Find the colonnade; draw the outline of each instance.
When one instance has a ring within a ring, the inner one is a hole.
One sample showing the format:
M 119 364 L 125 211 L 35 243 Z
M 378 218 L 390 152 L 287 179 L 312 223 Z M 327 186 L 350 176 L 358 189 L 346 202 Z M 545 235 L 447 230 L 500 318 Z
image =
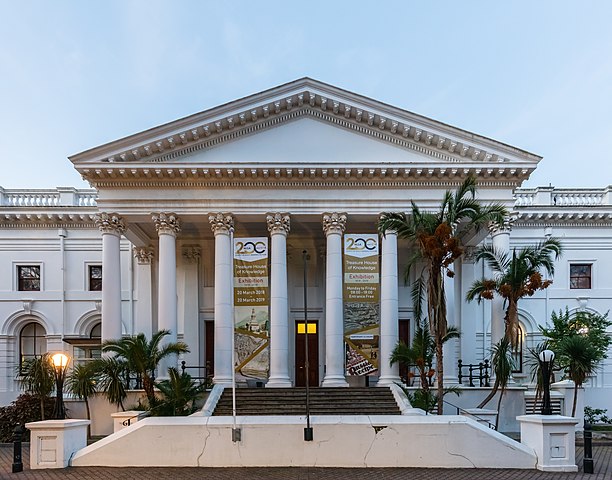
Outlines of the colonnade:
M 267 387 L 291 387 L 290 375 L 287 265 L 286 257 L 287 239 L 290 232 L 290 214 L 283 212 L 273 212 L 265 215 L 271 242 L 270 303 L 270 371 Z M 322 226 L 326 239 L 325 375 L 322 386 L 347 386 L 344 369 L 344 355 L 342 237 L 346 226 L 347 214 L 339 212 L 323 213 Z M 232 376 L 232 336 L 234 331 L 232 298 L 233 270 L 231 237 L 234 227 L 234 217 L 229 213 L 220 212 L 209 214 L 208 220 L 214 236 L 215 245 L 214 262 L 214 282 L 215 360 L 214 383 L 230 384 Z M 96 219 L 103 241 L 102 341 L 121 337 L 121 290 L 119 241 L 126 228 L 125 222 L 118 214 L 101 212 Z M 389 365 L 387 360 L 398 339 L 398 289 L 397 236 L 395 232 L 388 232 L 382 239 L 380 345 L 379 386 L 399 382 L 398 367 Z M 181 221 L 175 213 L 161 212 L 153 214 L 152 218 L 159 236 L 158 327 L 172 332 L 164 341 L 177 341 L 177 310 L 176 236 L 181 230 Z M 137 248 L 134 253 L 139 263 L 150 264 L 153 251 L 148 248 Z M 161 373 L 174 363 L 177 359 L 171 359 L 159 368 Z

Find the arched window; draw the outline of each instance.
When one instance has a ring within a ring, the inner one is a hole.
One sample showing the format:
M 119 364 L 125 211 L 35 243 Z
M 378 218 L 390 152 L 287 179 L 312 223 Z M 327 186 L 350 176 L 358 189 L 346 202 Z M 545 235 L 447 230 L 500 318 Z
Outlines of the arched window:
M 35 322 L 30 322 L 21 329 L 20 336 L 20 357 L 19 364 L 20 368 L 26 360 L 34 358 L 47 352 L 46 336 L 46 332 L 43 326 Z

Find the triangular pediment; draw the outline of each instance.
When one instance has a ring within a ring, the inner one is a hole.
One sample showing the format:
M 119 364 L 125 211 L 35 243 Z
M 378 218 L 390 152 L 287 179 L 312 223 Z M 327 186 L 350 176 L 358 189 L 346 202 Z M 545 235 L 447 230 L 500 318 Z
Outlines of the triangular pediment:
M 155 169 L 157 175 L 206 176 L 212 168 L 218 175 L 235 175 L 233 169 L 276 168 L 283 164 L 290 168 L 315 164 L 325 173 L 327 168 L 352 170 L 361 167 L 377 168 L 382 164 L 406 176 L 419 172 L 427 175 L 468 174 L 511 177 L 517 182 L 527 178 L 540 160 L 538 156 L 504 144 L 326 84 L 305 78 L 146 131 L 78 154 L 70 158 L 82 175 L 94 185 L 107 177 L 138 177 L 141 172 Z

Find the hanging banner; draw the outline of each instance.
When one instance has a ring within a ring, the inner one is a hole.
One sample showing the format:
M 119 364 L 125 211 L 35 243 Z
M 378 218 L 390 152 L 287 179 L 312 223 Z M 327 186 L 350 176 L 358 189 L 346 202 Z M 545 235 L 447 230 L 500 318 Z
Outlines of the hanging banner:
M 380 327 L 380 301 L 379 238 L 377 234 L 345 234 L 344 239 L 344 276 L 343 289 L 344 311 L 344 335 L 346 350 L 346 374 L 355 376 L 378 375 L 378 366 Z
M 268 264 L 268 237 L 260 238 L 234 238 L 234 309 L 235 331 L 235 367 L 237 375 L 237 380 L 249 378 L 260 379 L 267 379 L 269 371 L 269 287 Z

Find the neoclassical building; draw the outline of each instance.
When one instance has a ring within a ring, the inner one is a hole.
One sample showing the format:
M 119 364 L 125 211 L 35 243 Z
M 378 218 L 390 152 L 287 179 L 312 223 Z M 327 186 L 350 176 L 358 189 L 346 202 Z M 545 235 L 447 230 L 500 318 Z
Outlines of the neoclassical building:
M 78 361 L 100 355 L 100 341 L 143 332 L 148 336 L 163 328 L 172 332 L 168 339 L 188 342 L 191 351 L 182 358 L 190 366 L 210 365 L 215 383 L 230 383 L 234 364 L 241 381 L 263 383 L 268 387 L 304 385 L 307 380 L 303 370 L 306 349 L 310 358 L 310 385 L 347 386 L 369 383 L 383 385 L 399 381 L 399 370 L 385 362 L 398 339 L 409 341 L 415 328 L 409 286 L 402 274 L 412 250 L 391 231 L 378 238 L 375 224 L 383 211 L 409 211 L 412 201 L 424 209 L 436 208 L 446 190 L 454 189 L 469 176 L 477 178 L 480 201 L 503 203 L 512 213 L 505 224 L 469 234 L 462 241 L 467 250 L 454 267 L 456 278 L 447 280 L 448 322 L 461 328 L 461 338 L 447 344 L 445 371 L 451 382 L 457 379 L 457 361 L 477 363 L 487 356 L 491 342 L 503 336 L 503 306 L 499 300 L 478 304 L 464 302 L 470 283 L 486 274 L 484 266 L 474 261 L 474 248 L 485 241 L 503 249 L 534 244 L 550 236 L 561 238 L 566 252 L 557 263 L 553 287 L 519 303 L 522 334 L 515 380 L 529 383 L 525 353 L 540 340 L 537 325 L 545 323 L 554 309 L 589 309 L 603 314 L 611 307 L 612 283 L 607 273 L 612 267 L 612 200 L 610 189 L 520 188 L 542 159 L 538 155 L 311 79 L 305 78 L 73 155 L 69 160 L 93 189 L 0 190 L 0 316 L 0 400 L 5 404 L 18 394 L 16 373 L 22 360 L 45 351 L 66 350 Z M 612 365 L 607 362 L 587 388 L 586 404 L 612 409 Z M 371 273 L 350 275 L 347 245 L 370 234 Z M 347 308 L 347 284 L 359 291 L 371 288 L 370 300 L 358 299 L 360 315 Z M 240 270 L 256 274 L 242 277 L 234 262 L 239 248 L 246 254 Z M 254 252 L 261 255 L 251 263 L 247 256 Z M 304 347 L 304 331 L 308 331 L 309 345 Z

